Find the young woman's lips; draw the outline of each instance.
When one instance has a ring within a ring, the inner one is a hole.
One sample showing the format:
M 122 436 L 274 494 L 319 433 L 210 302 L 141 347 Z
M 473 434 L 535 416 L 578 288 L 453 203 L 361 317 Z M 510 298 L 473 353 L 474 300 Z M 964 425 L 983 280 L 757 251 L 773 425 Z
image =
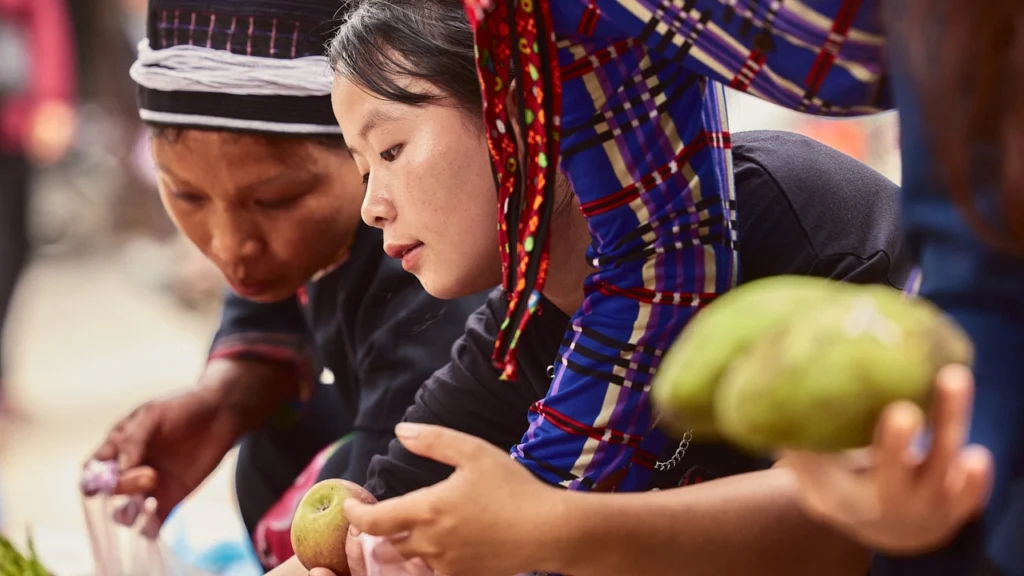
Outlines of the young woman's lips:
M 389 244 L 384 247 L 386 253 L 393 258 L 400 259 L 405 270 L 410 271 L 415 265 L 418 260 L 419 255 L 421 251 L 422 243 L 402 244 Z
M 402 258 L 402 266 L 407 272 L 411 272 L 418 262 L 423 244 L 418 244 L 403 253 Z

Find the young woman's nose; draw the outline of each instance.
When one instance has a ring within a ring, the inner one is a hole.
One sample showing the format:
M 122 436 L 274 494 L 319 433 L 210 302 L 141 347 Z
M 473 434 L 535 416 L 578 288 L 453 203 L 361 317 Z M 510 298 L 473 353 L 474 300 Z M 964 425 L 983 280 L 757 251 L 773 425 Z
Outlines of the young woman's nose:
M 364 222 L 368 225 L 383 229 L 387 223 L 395 220 L 396 214 L 395 207 L 388 194 L 385 192 L 386 188 L 379 182 L 375 183 L 372 176 L 368 184 L 361 208 L 361 215 Z

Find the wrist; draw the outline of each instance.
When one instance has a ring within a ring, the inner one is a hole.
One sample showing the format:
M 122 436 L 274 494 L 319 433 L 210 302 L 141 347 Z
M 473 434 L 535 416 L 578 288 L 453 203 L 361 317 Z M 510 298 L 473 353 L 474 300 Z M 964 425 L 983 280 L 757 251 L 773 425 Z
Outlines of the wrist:
M 298 393 L 294 369 L 285 363 L 225 358 L 218 358 L 210 361 L 204 373 L 197 391 L 215 406 L 225 420 L 239 436 L 262 426 L 283 406 Z
M 550 493 L 539 502 L 540 517 L 534 526 L 531 546 L 527 550 L 535 550 L 535 556 L 529 560 L 535 565 L 528 568 L 532 570 L 538 570 L 549 573 L 568 574 L 577 573 L 582 570 L 581 563 L 588 554 L 592 553 L 592 542 L 589 538 L 594 518 L 588 518 L 587 494 L 568 491 L 551 487 L 545 487 L 545 491 Z

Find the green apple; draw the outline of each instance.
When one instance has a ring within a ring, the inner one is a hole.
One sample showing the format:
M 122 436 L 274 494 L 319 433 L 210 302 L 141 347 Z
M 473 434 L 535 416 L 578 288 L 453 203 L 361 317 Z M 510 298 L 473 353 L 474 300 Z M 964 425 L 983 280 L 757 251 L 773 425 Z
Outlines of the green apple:
M 305 569 L 327 568 L 339 576 L 349 576 L 350 572 L 345 548 L 349 526 L 343 507 L 345 500 L 351 497 L 369 504 L 376 504 L 376 499 L 358 484 L 338 479 L 327 479 L 316 484 L 308 490 L 300 502 L 293 518 L 290 535 L 293 551 Z

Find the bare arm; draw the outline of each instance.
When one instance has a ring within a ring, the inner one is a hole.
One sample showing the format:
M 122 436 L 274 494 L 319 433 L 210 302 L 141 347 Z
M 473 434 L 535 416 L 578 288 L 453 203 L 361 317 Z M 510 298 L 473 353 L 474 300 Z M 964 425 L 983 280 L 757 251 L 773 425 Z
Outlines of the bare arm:
M 501 450 L 467 434 L 436 426 L 404 423 L 395 429 L 399 439 L 410 452 L 453 466 L 457 471 L 439 484 L 370 506 L 348 499 L 344 509 L 351 524 L 365 533 L 392 538 L 396 559 L 421 557 L 439 573 L 455 576 L 498 576 L 536 570 L 582 576 L 658 575 L 684 573 L 688 576 L 775 575 L 796 576 L 864 576 L 868 566 L 868 553 L 804 515 L 797 499 L 797 483 L 790 468 L 781 468 L 739 475 L 687 487 L 657 492 L 611 494 L 570 492 L 543 484 Z
M 562 505 L 551 513 L 561 515 L 546 522 L 556 532 L 544 552 L 551 555 L 545 562 L 551 571 L 584 576 L 618 576 L 622 574 L 666 574 L 685 571 L 688 576 L 718 576 L 759 574 L 862 576 L 868 569 L 868 553 L 831 530 L 811 521 L 801 512 L 796 495 L 797 484 L 791 472 L 781 467 L 767 471 L 740 475 L 684 488 L 651 493 L 613 494 L 566 493 Z
M 239 436 L 262 425 L 278 410 L 299 394 L 299 383 L 294 366 L 288 363 L 256 359 L 230 358 L 215 358 L 210 361 L 200 378 L 198 393 L 206 395 L 231 415 Z

